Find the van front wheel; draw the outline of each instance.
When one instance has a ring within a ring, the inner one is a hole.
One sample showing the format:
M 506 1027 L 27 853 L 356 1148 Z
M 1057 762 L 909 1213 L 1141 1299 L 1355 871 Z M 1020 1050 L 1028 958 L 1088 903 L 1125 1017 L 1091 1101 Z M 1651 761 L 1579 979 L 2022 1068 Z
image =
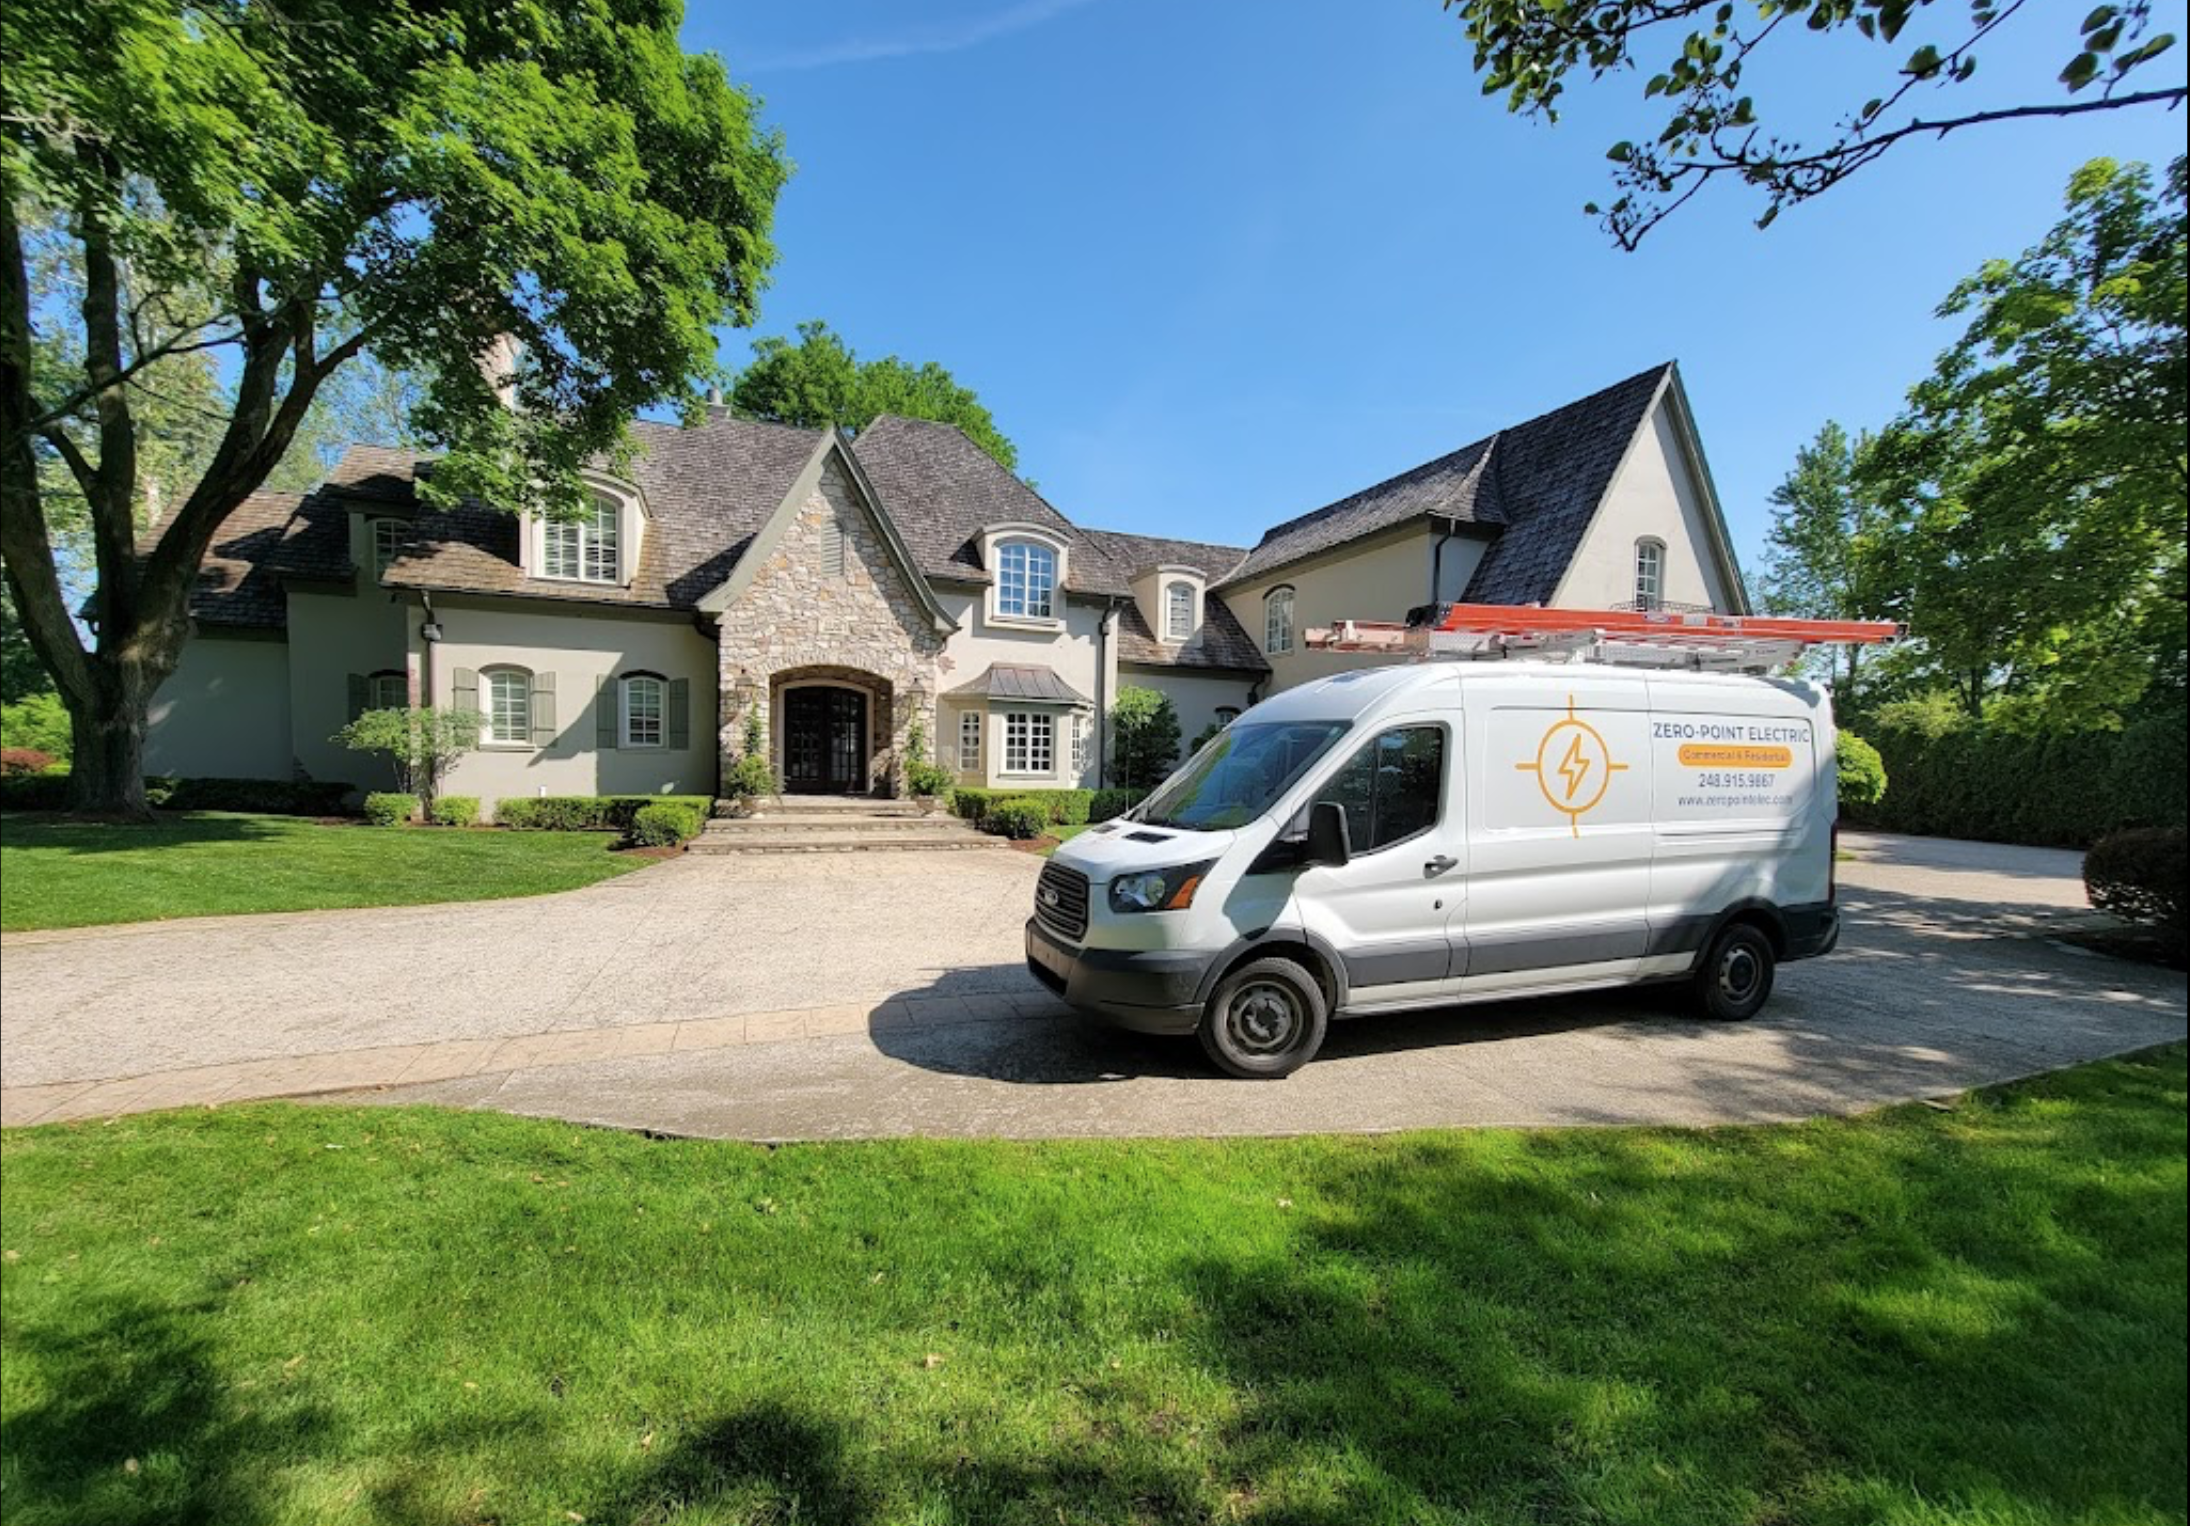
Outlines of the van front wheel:
M 1706 1015 L 1721 1021 L 1739 1021 L 1753 1017 L 1767 1001 L 1773 988 L 1777 960 L 1770 940 L 1762 930 L 1750 923 L 1736 923 L 1724 929 L 1708 948 L 1695 976 L 1696 993 Z
M 1213 993 L 1197 1030 L 1202 1046 L 1212 1061 L 1231 1076 L 1253 1079 L 1278 1079 L 1293 1073 L 1316 1054 L 1325 1038 L 1329 1007 L 1313 975 L 1292 960 L 1276 957 L 1251 961 L 1225 978 Z

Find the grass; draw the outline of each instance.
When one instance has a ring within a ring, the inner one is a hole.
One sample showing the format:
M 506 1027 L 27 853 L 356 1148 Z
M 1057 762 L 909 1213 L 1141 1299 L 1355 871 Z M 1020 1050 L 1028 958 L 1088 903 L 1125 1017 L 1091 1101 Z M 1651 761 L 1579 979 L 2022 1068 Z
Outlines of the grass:
M 10 1526 L 389 1522 L 858 1523 L 1601 1523 L 2039 1526 L 2179 1522 L 2185 1517 L 2185 1064 L 2180 1046 L 1967 1098 L 1957 1107 L 1761 1129 L 1467 1133 L 1274 1141 L 752 1147 L 644 1138 L 541 1121 L 435 1111 L 264 1106 L 12 1131 L 0 1139 L 1 1492 Z
M 1057 825 L 1053 824 L 1041 839 L 1037 839 L 1037 850 L 1042 857 L 1052 856 L 1064 843 L 1088 830 L 1090 824 L 1068 825 Z
M 221 813 L 165 814 L 152 826 L 121 826 L 11 813 L 0 817 L 0 931 L 64 928 L 215 914 L 403 905 L 523 896 L 578 888 L 641 866 L 646 860 L 611 853 L 612 834 L 484 831 L 327 825 L 291 817 Z

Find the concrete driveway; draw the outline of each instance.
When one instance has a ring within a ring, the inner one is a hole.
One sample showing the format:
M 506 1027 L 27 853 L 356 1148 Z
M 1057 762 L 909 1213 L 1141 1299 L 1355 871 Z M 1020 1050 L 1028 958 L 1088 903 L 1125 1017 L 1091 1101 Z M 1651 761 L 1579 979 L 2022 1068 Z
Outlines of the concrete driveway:
M 1192 1043 L 1118 1035 L 1066 1013 L 1022 972 L 1018 933 L 1038 863 L 1018 854 L 903 854 L 677 861 L 563 897 L 461 906 L 242 918 L 6 939 L 0 946 L 0 1116 L 11 1124 L 285 1094 L 473 1106 L 680 1133 L 756 1139 L 868 1137 L 907 1134 L 1020 1136 L 1266 1133 L 1494 1124 L 1694 1123 L 1775 1120 L 1941 1094 L 2185 1036 L 2184 977 L 2087 953 L 2048 936 L 2088 917 L 2072 853 L 1850 834 L 1842 879 L 1849 931 L 1834 957 L 1788 968 L 1765 1016 L 1745 1026 L 1698 1023 L 1665 994 L 1631 993 L 1443 1011 L 1337 1025 L 1323 1058 L 1281 1086 L 1215 1078 Z

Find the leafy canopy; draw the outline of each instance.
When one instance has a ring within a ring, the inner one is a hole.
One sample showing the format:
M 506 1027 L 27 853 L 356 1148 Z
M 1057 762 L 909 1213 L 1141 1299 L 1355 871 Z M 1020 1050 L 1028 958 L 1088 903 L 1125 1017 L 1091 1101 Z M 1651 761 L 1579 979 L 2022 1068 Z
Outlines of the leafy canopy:
M 809 428 L 835 426 L 856 432 L 881 415 L 890 414 L 956 425 L 1006 469 L 1016 466 L 1017 454 L 975 392 L 957 383 L 949 371 L 933 361 L 915 366 L 895 356 L 863 362 L 825 322 L 801 323 L 797 342 L 772 336 L 755 341 L 753 362 L 738 377 L 730 393 L 730 405 L 747 416 Z
M 477 747 L 484 719 L 477 710 L 425 706 L 366 710 L 339 730 L 331 740 L 352 750 L 382 754 L 390 760 L 398 791 L 431 799 L 440 781 L 462 756 Z
M 1178 761 L 1181 729 L 1174 702 L 1158 690 L 1130 684 L 1120 689 L 1109 714 L 1115 777 L 1121 787 L 1151 789 L 1166 778 Z
M 1619 196 L 1607 206 L 1589 205 L 1621 247 L 1632 250 L 1651 229 L 1715 179 L 1730 178 L 1761 189 L 1767 201 L 1758 226 L 1769 225 L 1783 208 L 1822 193 L 1906 140 L 2018 118 L 2071 116 L 2136 106 L 2181 104 L 2182 85 L 2132 91 L 2129 77 L 2173 46 L 2172 34 L 2151 32 L 2151 0 L 2097 4 L 2064 37 L 2065 65 L 2054 81 L 2020 83 L 2020 104 L 1924 114 L 1922 106 L 1968 84 L 1999 32 L 2030 0 L 1823 0 L 1441 0 L 1463 22 L 1486 95 L 1505 94 L 1509 111 L 1555 121 L 1570 77 L 1634 73 L 1643 79 L 1642 96 L 1665 114 L 1649 135 L 1618 141 L 1608 151 Z M 1790 127 L 1746 88 L 1751 67 L 1816 68 L 1829 47 L 1844 55 L 1862 51 L 1876 72 L 1870 87 L 1851 98 L 1822 135 Z
M 1775 509 L 1760 586 L 1765 607 L 1774 614 L 1823 619 L 1875 619 L 1899 617 L 1878 570 L 1879 545 L 1888 528 L 1888 514 L 1863 489 L 1857 479 L 1858 458 L 1869 446 L 1866 438 L 1851 438 L 1840 424 L 1828 420 L 1812 443 L 1799 449 L 1795 466 L 1769 497 Z M 1836 701 L 1844 714 L 1857 704 L 1863 648 L 1848 646 L 1833 661 Z

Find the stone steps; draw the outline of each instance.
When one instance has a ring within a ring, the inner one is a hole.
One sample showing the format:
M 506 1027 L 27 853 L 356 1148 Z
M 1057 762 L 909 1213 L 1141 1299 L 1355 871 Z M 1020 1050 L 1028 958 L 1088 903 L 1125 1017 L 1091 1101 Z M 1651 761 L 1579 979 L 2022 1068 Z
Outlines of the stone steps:
M 980 833 L 968 823 L 952 816 L 926 813 L 914 802 L 841 797 L 794 796 L 767 802 L 751 816 L 711 818 L 687 849 L 700 854 L 785 853 L 991 849 L 1004 846 L 1004 840 Z
M 971 852 L 1006 848 L 1005 839 L 983 834 L 962 823 L 957 829 L 939 828 L 930 831 L 879 833 L 782 831 L 773 833 L 704 833 L 687 844 L 687 852 L 698 854 L 730 854 L 966 850 Z

